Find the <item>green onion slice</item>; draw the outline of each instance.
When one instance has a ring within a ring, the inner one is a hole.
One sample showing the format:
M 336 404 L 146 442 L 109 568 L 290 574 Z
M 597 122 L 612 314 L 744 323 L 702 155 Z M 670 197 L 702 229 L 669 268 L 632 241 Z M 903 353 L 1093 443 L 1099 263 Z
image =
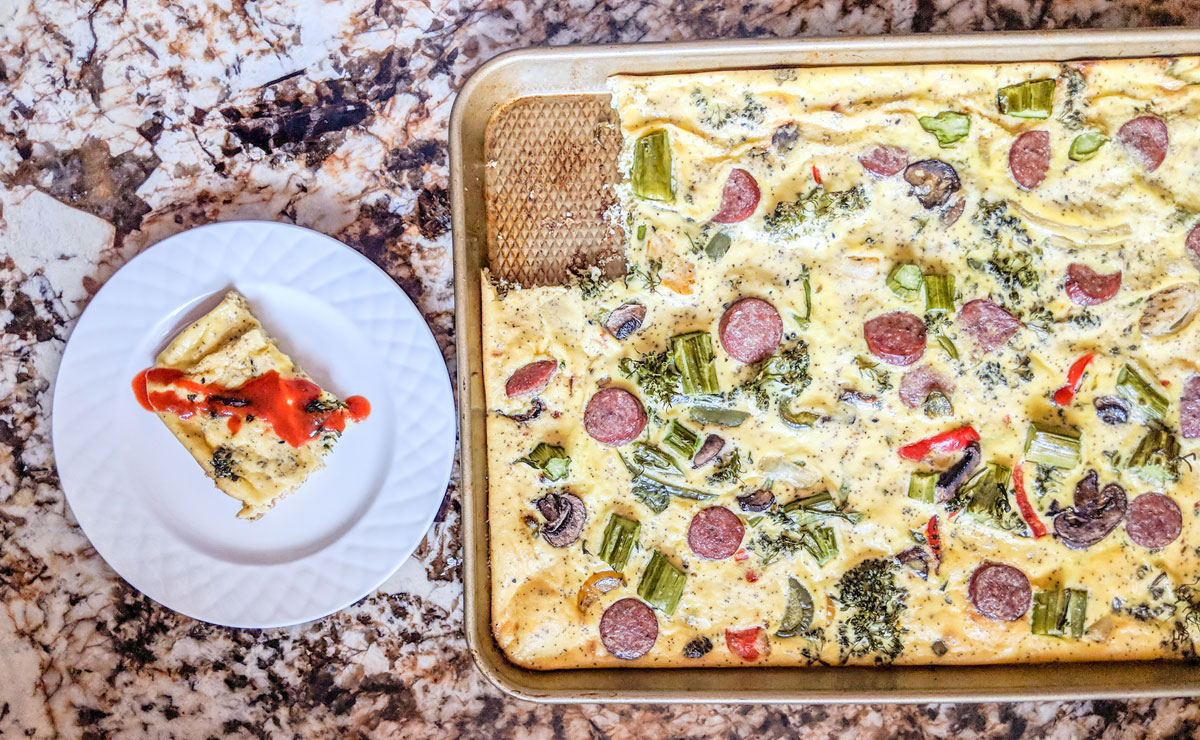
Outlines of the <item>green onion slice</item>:
M 658 608 L 668 615 L 673 614 L 679 603 L 688 577 L 657 549 L 653 554 L 642 575 L 637 588 L 637 594 L 650 605 Z
M 1079 639 L 1083 636 L 1087 601 L 1087 591 L 1082 589 L 1060 589 L 1052 591 L 1041 591 L 1034 594 L 1031 630 L 1033 634 Z
M 623 571 L 627 564 L 633 548 L 637 543 L 640 530 L 640 522 L 622 516 L 615 513 L 611 513 L 605 528 L 601 545 L 597 556 L 617 571 Z
M 1081 449 L 1081 433 L 1078 429 L 1070 427 L 1057 427 L 1039 422 L 1032 422 L 1028 429 L 1025 445 L 1025 459 L 1031 462 L 1066 469 L 1073 468 L 1080 463 Z
M 740 410 L 711 406 L 692 406 L 689 412 L 690 418 L 694 421 L 703 424 L 711 424 L 728 427 L 738 427 L 749 418 L 750 414 Z
M 934 116 L 923 116 L 918 119 L 923 129 L 936 137 L 940 147 L 948 147 L 967 136 L 970 129 L 970 117 L 965 114 L 952 111 L 944 111 Z
M 1052 111 L 1054 94 L 1056 81 L 1052 78 L 1032 80 L 1004 87 L 998 91 L 997 98 L 999 110 L 1003 114 L 1015 117 L 1031 119 L 1044 119 L 1049 117 Z
M 668 131 L 660 130 L 640 137 L 634 144 L 632 172 L 632 187 L 634 195 L 642 199 L 669 202 L 674 200 L 674 191 L 672 175 L 672 155 Z
M 1067 154 L 1072 161 L 1082 162 L 1091 159 L 1110 138 L 1093 130 L 1077 135 L 1073 141 Z
M 925 296 L 926 313 L 931 312 L 943 313 L 952 311 L 954 307 L 955 285 L 955 279 L 953 275 L 925 275 L 923 281 Z

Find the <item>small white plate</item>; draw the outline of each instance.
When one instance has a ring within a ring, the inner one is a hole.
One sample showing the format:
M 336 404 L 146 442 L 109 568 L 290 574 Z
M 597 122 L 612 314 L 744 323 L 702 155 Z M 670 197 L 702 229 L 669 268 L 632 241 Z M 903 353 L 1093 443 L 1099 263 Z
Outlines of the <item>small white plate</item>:
M 228 222 L 192 229 L 164 240 L 127 263 L 95 296 L 75 327 L 62 360 L 53 401 L 52 432 L 59 475 L 71 509 L 100 555 L 129 583 L 163 605 L 197 619 L 227 626 L 259 628 L 291 625 L 328 615 L 374 591 L 419 545 L 440 506 L 450 475 L 456 440 L 455 413 L 446 362 L 420 313 L 390 277 L 361 255 L 332 238 L 296 226 L 265 222 Z M 349 429 L 326 460 L 327 466 L 256 522 L 236 519 L 240 503 L 220 492 L 158 418 L 138 405 L 130 384 L 177 332 L 212 308 L 230 288 L 240 290 L 273 338 L 321 385 L 339 396 L 364 395 L 373 406 L 368 420 Z

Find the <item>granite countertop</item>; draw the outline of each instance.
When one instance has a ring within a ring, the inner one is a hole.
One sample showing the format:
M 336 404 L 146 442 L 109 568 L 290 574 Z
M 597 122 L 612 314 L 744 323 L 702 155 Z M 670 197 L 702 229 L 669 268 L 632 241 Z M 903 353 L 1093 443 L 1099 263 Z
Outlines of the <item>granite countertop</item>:
M 90 546 L 63 500 L 50 441 L 49 404 L 57 366 L 74 321 L 100 285 L 134 254 L 170 234 L 214 220 L 255 218 L 294 222 L 338 237 L 386 269 L 424 313 L 453 372 L 453 307 L 446 137 L 454 93 L 477 65 L 504 50 L 539 44 L 834 34 L 1182 24 L 1194 17 L 1197 3 L 1180 0 L 907 0 L 720 4 L 663 0 L 421 2 L 417 0 L 215 0 L 207 2 L 96 0 L 4 0 L 0 7 L 0 506 L 0 737 L 168 738 L 479 737 L 595 738 L 744 736 L 773 737 L 1192 737 L 1200 733 L 1200 703 L 1180 700 L 976 705 L 787 707 L 543 706 L 508 699 L 475 671 L 463 638 L 459 503 L 453 482 L 433 528 L 417 552 L 379 591 L 339 614 L 295 628 L 262 631 L 222 629 L 181 617 L 148 600 L 116 577 Z

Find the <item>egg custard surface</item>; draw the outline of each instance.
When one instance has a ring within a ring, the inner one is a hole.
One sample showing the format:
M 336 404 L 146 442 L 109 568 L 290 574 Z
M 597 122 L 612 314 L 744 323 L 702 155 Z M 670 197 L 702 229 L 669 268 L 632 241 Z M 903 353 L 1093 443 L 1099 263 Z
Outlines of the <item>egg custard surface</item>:
M 623 137 L 619 220 L 626 233 L 627 277 L 609 283 L 590 273 L 572 286 L 520 288 L 482 277 L 493 633 L 509 659 L 529 668 L 991 663 L 1194 657 L 1200 619 L 1197 442 L 1200 432 L 1200 232 L 1193 234 L 1200 206 L 1200 79 L 1194 59 L 1142 59 L 1073 63 L 785 69 L 610 79 Z

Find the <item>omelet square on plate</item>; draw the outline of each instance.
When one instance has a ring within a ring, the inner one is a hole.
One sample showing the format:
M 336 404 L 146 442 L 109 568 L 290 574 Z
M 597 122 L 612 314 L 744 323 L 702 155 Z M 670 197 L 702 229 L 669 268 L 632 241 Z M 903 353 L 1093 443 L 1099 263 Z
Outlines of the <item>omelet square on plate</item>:
M 158 356 L 154 367 L 140 374 L 133 387 L 143 405 L 154 412 L 189 451 L 220 490 L 243 503 L 238 518 L 257 519 L 304 482 L 310 474 L 324 466 L 323 458 L 331 451 L 348 424 L 363 421 L 370 407 L 362 397 L 351 397 L 344 402 L 319 387 L 291 358 L 284 354 L 251 311 L 245 297 L 231 290 L 214 309 L 179 333 Z

